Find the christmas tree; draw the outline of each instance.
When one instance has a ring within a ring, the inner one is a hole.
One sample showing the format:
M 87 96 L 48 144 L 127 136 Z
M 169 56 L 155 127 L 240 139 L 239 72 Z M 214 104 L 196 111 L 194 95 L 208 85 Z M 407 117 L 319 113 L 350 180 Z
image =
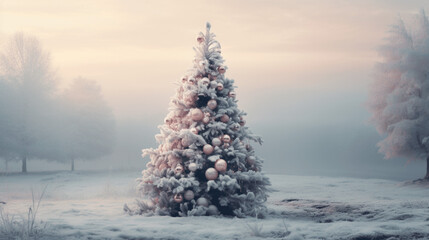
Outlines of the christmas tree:
M 270 184 L 269 180 L 261 171 L 262 159 L 256 156 L 254 150 L 250 144 L 251 141 L 262 144 L 261 138 L 253 134 L 245 125 L 245 113 L 237 108 L 236 94 L 234 90 L 234 81 L 225 77 L 227 68 L 221 55 L 221 46 L 214 38 L 214 34 L 210 32 L 210 24 L 207 23 L 206 34 L 200 33 L 197 38 L 197 45 L 194 49 L 196 53 L 193 68 L 178 81 L 178 88 L 175 96 L 171 99 L 169 113 L 165 119 L 164 124 L 159 126 L 161 133 L 155 136 L 160 145 L 155 149 L 143 149 L 143 157 L 149 155 L 151 159 L 138 182 L 138 189 L 145 199 L 138 201 L 137 209 L 131 209 L 125 205 L 125 211 L 134 214 L 151 214 L 179 216 L 224 215 L 243 217 L 248 216 L 264 217 L 266 211 L 265 202 L 267 198 L 267 188 Z

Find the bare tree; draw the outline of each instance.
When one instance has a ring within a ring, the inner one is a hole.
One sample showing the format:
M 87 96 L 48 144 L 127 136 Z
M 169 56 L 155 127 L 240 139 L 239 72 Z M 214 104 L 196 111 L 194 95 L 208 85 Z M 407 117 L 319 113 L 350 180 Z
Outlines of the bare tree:
M 382 60 L 376 67 L 374 84 L 370 92 L 369 107 L 372 114 L 372 122 L 376 127 L 379 133 L 386 137 L 378 143 L 380 152 L 385 154 L 385 158 L 400 157 L 405 157 L 409 159 L 426 159 L 427 167 L 425 179 L 429 179 L 429 22 L 423 10 L 417 17 L 412 29 L 407 29 L 403 21 L 399 20 L 397 24 L 392 27 L 387 43 L 380 48 Z
M 11 150 L 22 160 L 22 172 L 27 172 L 27 161 L 28 157 L 47 158 L 50 154 L 52 157 L 52 152 L 47 144 L 49 139 L 49 134 L 51 134 L 49 120 L 53 113 L 50 109 L 53 103 L 51 99 L 56 87 L 55 75 L 51 68 L 49 53 L 43 49 L 40 43 L 35 37 L 27 36 L 22 33 L 17 33 L 11 38 L 3 52 L 0 55 L 0 72 L 4 79 L 11 84 L 16 91 L 13 101 L 7 104 L 14 104 L 9 108 L 14 109 L 13 116 L 14 121 L 13 132 L 8 135 L 8 139 L 14 139 L 14 146 Z
M 74 169 L 76 159 L 91 160 L 107 155 L 111 153 L 115 142 L 115 119 L 111 109 L 103 98 L 100 87 L 96 82 L 81 78 L 77 78 L 72 83 L 62 94 L 62 105 L 64 110 L 63 114 L 63 129 L 64 133 L 62 135 L 64 144 L 61 152 L 65 155 L 63 156 L 70 161 L 72 172 Z

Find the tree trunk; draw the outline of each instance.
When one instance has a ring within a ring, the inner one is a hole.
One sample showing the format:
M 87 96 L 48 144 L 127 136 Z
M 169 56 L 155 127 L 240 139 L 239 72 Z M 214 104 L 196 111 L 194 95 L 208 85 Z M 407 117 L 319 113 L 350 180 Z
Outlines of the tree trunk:
M 427 162 L 427 170 L 426 174 L 425 179 L 429 179 L 429 155 L 426 160 Z
M 74 158 L 72 158 L 71 161 L 71 171 L 74 171 L 75 170 L 74 163 Z
M 27 157 L 25 157 L 27 156 L 23 157 L 22 162 L 22 172 L 25 173 L 27 172 Z

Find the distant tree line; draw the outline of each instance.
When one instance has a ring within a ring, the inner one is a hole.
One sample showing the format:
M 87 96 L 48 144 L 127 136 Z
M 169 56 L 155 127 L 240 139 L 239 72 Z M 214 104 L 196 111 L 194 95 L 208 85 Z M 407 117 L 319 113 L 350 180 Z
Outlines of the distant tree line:
M 58 79 L 57 74 L 52 67 L 49 53 L 42 46 L 36 38 L 19 33 L 13 36 L 0 53 L 0 157 L 6 161 L 6 166 L 8 161 L 22 161 L 22 172 L 27 172 L 27 161 L 34 159 L 62 162 L 68 162 L 73 170 L 75 159 L 87 160 L 95 159 L 111 153 L 115 142 L 115 119 L 112 111 L 102 96 L 100 87 L 96 82 L 82 78 L 76 78 L 67 89 L 59 90 L 58 85 Z

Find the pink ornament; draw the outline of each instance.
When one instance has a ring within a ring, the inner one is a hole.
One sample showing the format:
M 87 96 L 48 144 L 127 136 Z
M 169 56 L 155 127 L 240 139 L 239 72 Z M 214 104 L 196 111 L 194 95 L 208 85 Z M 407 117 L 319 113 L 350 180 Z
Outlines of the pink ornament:
M 248 164 L 249 163 L 251 165 L 255 164 L 256 160 L 257 159 L 253 156 L 248 156 L 246 160 Z
M 203 112 L 200 109 L 196 108 L 192 108 L 190 114 L 191 112 L 191 117 L 193 121 L 200 121 L 202 120 L 204 116 Z
M 225 67 L 221 66 L 219 68 L 218 66 L 218 71 L 220 74 L 224 74 L 226 71 Z
M 192 144 L 191 140 L 187 137 L 186 137 L 182 139 L 181 138 L 181 142 L 182 146 L 187 147 L 188 147 Z
M 210 118 L 208 117 L 204 117 L 202 121 L 204 124 L 208 124 L 210 122 Z
M 246 120 L 242 119 L 241 119 L 239 123 L 242 127 L 243 126 L 246 124 Z
M 213 100 L 209 100 L 207 104 L 208 108 L 212 110 L 213 110 L 217 107 L 217 103 L 216 100 L 212 99 Z
M 231 141 L 231 139 L 229 135 L 225 134 L 222 138 L 222 141 L 225 143 L 230 143 Z
M 194 199 L 195 196 L 193 191 L 191 190 L 187 190 L 184 194 L 184 196 L 185 200 L 189 201 L 193 199 Z
M 209 180 L 213 180 L 217 179 L 218 175 L 218 171 L 214 168 L 208 168 L 205 173 L 206 178 Z
M 232 98 L 236 98 L 236 92 L 234 91 L 230 91 L 228 95 L 228 96 Z
M 221 118 L 221 121 L 225 123 L 227 123 L 230 119 L 228 115 L 224 114 Z
M 207 144 L 203 146 L 203 150 L 204 154 L 209 155 L 213 153 L 214 149 L 212 145 L 208 144 Z
M 222 91 L 224 88 L 223 84 L 219 82 L 218 84 L 217 82 L 217 89 L 218 91 Z
M 213 138 L 212 141 L 212 145 L 215 146 L 220 146 L 222 142 L 219 138 Z
M 222 159 L 218 159 L 215 163 L 215 169 L 219 172 L 223 173 L 224 172 L 227 170 L 227 163 L 226 161 Z
M 176 203 L 181 203 L 183 200 L 183 196 L 181 194 L 177 194 L 173 196 L 175 197 L 173 198 Z
M 205 41 L 204 36 L 201 32 L 197 37 L 197 42 L 201 44 L 202 43 Z

